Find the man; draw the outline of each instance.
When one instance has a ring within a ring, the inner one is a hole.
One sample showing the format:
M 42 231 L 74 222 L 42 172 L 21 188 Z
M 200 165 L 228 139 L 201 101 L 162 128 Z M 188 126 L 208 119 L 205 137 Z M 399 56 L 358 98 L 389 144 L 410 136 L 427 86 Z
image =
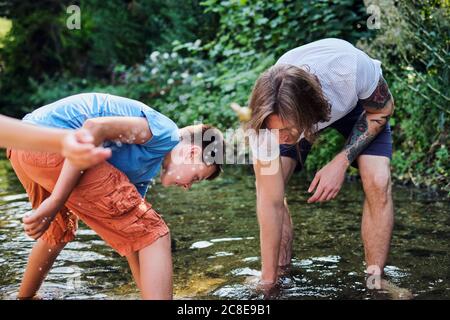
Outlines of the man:
M 333 127 L 348 139 L 344 147 L 326 166 L 317 172 L 308 190 L 313 193 L 307 203 L 330 201 L 337 196 L 344 180 L 346 170 L 351 165 L 358 166 L 365 194 L 362 223 L 362 236 L 368 273 L 377 276 L 382 275 L 388 255 L 393 225 L 393 203 L 391 193 L 390 159 L 392 155 L 392 139 L 388 121 L 394 110 L 394 102 L 387 84 L 382 75 L 381 64 L 347 42 L 339 39 L 324 39 L 294 49 L 284 54 L 277 63 L 261 75 L 255 84 L 250 101 L 252 116 L 248 126 L 252 129 L 278 129 L 281 156 L 268 161 L 256 160 L 254 164 L 257 193 L 257 211 L 260 228 L 262 263 L 261 285 L 269 290 L 274 286 L 282 269 L 290 264 L 293 230 L 285 195 L 285 188 L 293 172 L 303 164 L 314 140 L 323 128 Z M 264 168 L 275 164 L 279 167 L 274 173 L 264 174 Z

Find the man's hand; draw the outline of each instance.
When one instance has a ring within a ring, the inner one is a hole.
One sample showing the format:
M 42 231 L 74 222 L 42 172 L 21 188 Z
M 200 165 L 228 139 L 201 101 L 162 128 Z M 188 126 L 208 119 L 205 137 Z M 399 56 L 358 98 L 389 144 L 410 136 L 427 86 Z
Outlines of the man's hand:
M 377 87 L 370 97 L 360 101 L 365 110 L 356 122 L 347 140 L 344 150 L 340 153 L 328 164 L 317 173 L 308 190 L 310 192 L 316 190 L 313 196 L 308 199 L 308 203 L 328 201 L 336 197 L 341 187 L 345 177 L 346 170 L 349 166 L 386 126 L 389 118 L 393 111 L 394 107 L 393 99 L 384 78 L 380 76 L 379 82 Z
M 111 150 L 107 148 L 99 147 L 94 146 L 96 142 L 92 132 L 84 128 L 78 130 L 73 133 L 70 133 L 64 138 L 62 146 L 62 155 L 70 161 L 73 166 L 81 170 L 88 168 L 105 160 L 111 156 Z
M 309 194 L 315 190 L 316 190 L 313 196 L 308 199 L 308 203 L 321 202 L 327 201 L 331 200 L 335 198 L 339 192 L 343 183 L 345 177 L 345 173 L 349 165 L 348 161 L 344 153 L 340 153 L 329 163 L 320 170 L 316 174 L 308 190 Z

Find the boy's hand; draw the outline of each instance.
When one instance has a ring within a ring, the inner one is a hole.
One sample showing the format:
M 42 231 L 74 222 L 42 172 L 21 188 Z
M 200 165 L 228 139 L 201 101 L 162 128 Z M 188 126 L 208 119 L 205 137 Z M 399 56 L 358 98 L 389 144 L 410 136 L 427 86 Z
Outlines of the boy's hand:
M 53 220 L 58 210 L 58 207 L 50 197 L 43 201 L 37 210 L 33 210 L 31 214 L 27 214 L 22 220 L 24 224 L 24 229 L 27 235 L 32 238 L 36 240 L 40 238 L 45 232 L 48 228 Z
M 94 142 L 95 144 L 94 138 L 90 131 L 86 129 L 80 129 L 72 133 L 68 134 L 63 140 L 62 155 L 70 161 L 74 167 L 83 170 L 105 160 L 111 156 L 111 149 L 100 147 L 95 147 Z

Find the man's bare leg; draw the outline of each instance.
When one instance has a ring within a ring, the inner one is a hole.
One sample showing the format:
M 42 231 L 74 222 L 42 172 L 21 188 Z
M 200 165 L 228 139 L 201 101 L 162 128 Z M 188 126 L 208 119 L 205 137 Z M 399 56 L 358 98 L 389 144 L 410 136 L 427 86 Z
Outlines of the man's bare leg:
M 362 227 L 362 238 L 364 243 L 365 257 L 369 273 L 376 273 L 375 269 L 379 269 L 378 274 L 382 276 L 389 251 L 394 219 L 393 204 L 391 190 L 390 163 L 389 159 L 385 157 L 367 155 L 363 155 L 358 158 L 358 163 L 365 193 L 365 198 L 363 210 Z
M 394 220 L 393 202 L 391 189 L 390 160 L 386 157 L 363 155 L 358 158 L 358 163 L 364 187 L 365 197 L 363 209 L 362 228 L 362 236 L 364 244 L 368 278 L 367 285 L 369 289 L 382 289 L 388 292 L 393 299 L 409 299 L 413 298 L 412 293 L 408 290 L 395 285 L 383 278 L 384 270 L 389 252 Z

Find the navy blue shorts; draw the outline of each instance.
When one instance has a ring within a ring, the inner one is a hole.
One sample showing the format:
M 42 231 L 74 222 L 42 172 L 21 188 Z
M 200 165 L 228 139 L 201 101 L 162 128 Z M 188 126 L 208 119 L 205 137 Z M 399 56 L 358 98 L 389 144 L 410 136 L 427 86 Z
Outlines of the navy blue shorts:
M 392 137 L 389 122 L 385 127 L 366 148 L 359 155 L 370 155 L 383 156 L 392 159 Z M 296 145 L 280 144 L 280 155 L 283 156 L 295 159 L 298 163 L 296 170 L 300 170 L 305 162 L 308 154 L 312 146 L 306 139 L 301 139 L 298 144 L 298 151 Z M 351 132 L 356 122 L 364 110 L 362 106 L 358 103 L 356 107 L 352 111 L 342 118 L 336 121 L 326 128 L 330 127 L 335 129 L 347 139 Z M 357 168 L 357 164 L 355 160 L 351 165 Z M 300 153 L 301 160 L 298 158 Z M 319 132 L 322 132 L 325 128 Z

